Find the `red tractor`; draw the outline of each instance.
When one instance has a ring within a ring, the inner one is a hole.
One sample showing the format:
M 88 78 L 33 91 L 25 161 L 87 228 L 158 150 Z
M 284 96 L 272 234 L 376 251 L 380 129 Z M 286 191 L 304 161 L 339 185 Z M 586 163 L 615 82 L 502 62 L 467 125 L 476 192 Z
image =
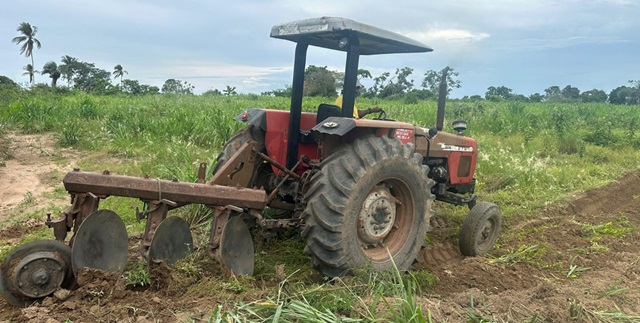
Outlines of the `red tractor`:
M 425 245 L 434 200 L 470 207 L 470 212 L 460 232 L 460 249 L 463 255 L 473 256 L 490 251 L 497 239 L 502 224 L 498 206 L 487 202 L 476 202 L 474 176 L 477 154 L 477 141 L 463 135 L 467 123 L 459 119 L 452 124 L 456 134 L 443 132 L 447 68 L 442 74 L 436 126 L 430 129 L 388 119 L 382 110 L 375 119 L 353 119 L 359 57 L 363 55 L 429 52 L 433 50 L 419 42 L 389 31 L 341 18 L 323 17 L 292 22 L 272 27 L 271 37 L 294 41 L 296 45 L 290 111 L 259 109 L 248 109 L 235 119 L 248 125 L 227 142 L 219 156 L 211 180 L 205 183 L 206 165 L 201 165 L 198 183 L 190 183 L 111 175 L 107 170 L 102 174 L 74 171 L 67 174 L 63 182 L 72 199 L 69 207 L 58 221 L 47 220 L 46 224 L 53 229 L 56 240 L 41 240 L 20 246 L 5 258 L 0 277 L 0 294 L 10 303 L 20 307 L 52 293 L 56 288 L 73 286 L 75 276 L 84 267 L 121 272 L 127 260 L 127 234 L 121 219 L 111 210 L 98 210 L 99 201 L 110 196 L 126 196 L 140 199 L 146 205 L 137 217 L 147 223 L 140 250 L 152 266 L 157 260 L 172 265 L 193 249 L 193 241 L 188 225 L 180 217 L 166 217 L 169 210 L 195 203 L 207 205 L 214 212 L 207 252 L 233 274 L 252 274 L 254 265 L 253 242 L 249 228 L 255 226 L 267 231 L 298 227 L 306 244 L 305 252 L 319 271 L 331 277 L 349 274 L 352 270 L 368 266 L 381 271 L 392 268 L 394 264 L 401 270 L 409 269 Z M 316 113 L 302 113 L 303 88 L 307 48 L 313 46 L 346 52 L 343 107 L 321 103 Z M 63 243 L 69 231 L 75 232 L 67 244 Z

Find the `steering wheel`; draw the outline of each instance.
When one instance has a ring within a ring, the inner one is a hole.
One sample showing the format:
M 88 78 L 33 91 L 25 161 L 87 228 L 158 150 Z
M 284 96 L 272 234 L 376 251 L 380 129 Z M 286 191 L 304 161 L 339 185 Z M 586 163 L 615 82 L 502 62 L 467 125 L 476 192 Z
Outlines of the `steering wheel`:
M 372 119 L 376 120 L 385 120 L 387 116 L 386 112 L 383 110 L 381 108 L 377 116 Z

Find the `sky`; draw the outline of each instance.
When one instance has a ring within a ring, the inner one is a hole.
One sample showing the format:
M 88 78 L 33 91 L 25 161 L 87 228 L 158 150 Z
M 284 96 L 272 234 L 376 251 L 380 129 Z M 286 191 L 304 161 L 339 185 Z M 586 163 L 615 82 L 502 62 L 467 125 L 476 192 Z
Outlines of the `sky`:
M 187 81 L 195 86 L 196 93 L 234 85 L 239 93 L 257 93 L 282 88 L 291 83 L 295 43 L 268 37 L 272 26 L 296 20 L 326 16 L 343 17 L 406 35 L 435 49 L 430 53 L 365 56 L 360 59 L 360 67 L 369 70 L 374 77 L 406 66 L 415 69 L 411 77 L 418 88 L 426 71 L 451 67 L 458 72 L 462 87 L 453 91 L 451 96 L 483 95 L 489 86 L 506 86 L 519 94 L 543 93 L 550 86 L 573 86 L 585 91 L 597 88 L 607 92 L 632 80 L 640 80 L 640 0 L 461 0 L 439 1 L 373 0 L 363 1 L 333 0 L 314 1 L 298 0 L 244 0 L 230 1 L 208 0 L 53 0 L 31 1 L 0 0 L 0 73 L 20 83 L 29 81 L 21 69 L 31 61 L 19 53 L 19 47 L 10 41 L 20 34 L 15 30 L 22 21 L 38 27 L 36 38 L 42 42 L 42 48 L 34 50 L 35 68 L 40 70 L 47 61 L 59 62 L 62 55 L 69 55 L 108 71 L 120 63 L 128 74 L 124 77 L 160 87 L 169 78 Z M 306 64 L 343 71 L 346 57 L 344 53 L 310 47 Z M 49 77 L 36 75 L 36 82 L 49 82 Z M 363 84 L 368 87 L 373 83 L 365 79 Z

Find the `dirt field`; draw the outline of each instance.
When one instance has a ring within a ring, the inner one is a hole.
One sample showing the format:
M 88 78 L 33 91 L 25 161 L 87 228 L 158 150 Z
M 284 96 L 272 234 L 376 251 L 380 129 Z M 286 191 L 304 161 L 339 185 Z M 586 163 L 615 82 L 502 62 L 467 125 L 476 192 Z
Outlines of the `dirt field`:
M 457 250 L 457 242 L 452 235 L 456 228 L 448 225 L 445 218 L 433 222 L 437 229 L 432 235 L 433 244 L 427 249 L 422 264 L 440 279 L 434 287 L 422 291 L 419 301 L 425 311 L 429 310 L 435 322 L 504 322 L 639 322 L 640 308 L 640 231 L 640 172 L 628 173 L 618 181 L 545 208 L 535 217 L 515 217 L 505 221 L 499 247 L 493 257 L 463 258 Z M 176 322 L 207 321 L 209 313 L 215 305 L 225 303 L 226 299 L 206 297 L 185 297 L 184 292 L 191 282 L 176 282 L 168 279 L 165 284 L 153 284 L 147 288 L 126 289 L 121 276 L 85 270 L 78 278 L 79 288 L 67 293 L 62 292 L 28 308 L 17 309 L 0 300 L 0 322 L 60 322 L 68 319 L 74 322 Z M 72 151 L 62 151 L 52 148 L 50 135 L 10 135 L 9 150 L 13 152 L 0 169 L 0 240 L 3 248 L 17 242 L 21 236 L 42 227 L 42 221 L 20 218 L 36 206 L 25 206 L 24 200 L 33 199 L 40 205 L 49 203 L 64 206 L 67 200 L 47 198 L 54 186 L 52 181 L 73 167 L 73 163 L 59 164 L 59 160 L 77 160 L 78 154 Z M 151 273 L 152 277 L 172 277 L 167 269 L 158 268 Z M 260 289 L 261 281 L 255 280 L 256 289 Z

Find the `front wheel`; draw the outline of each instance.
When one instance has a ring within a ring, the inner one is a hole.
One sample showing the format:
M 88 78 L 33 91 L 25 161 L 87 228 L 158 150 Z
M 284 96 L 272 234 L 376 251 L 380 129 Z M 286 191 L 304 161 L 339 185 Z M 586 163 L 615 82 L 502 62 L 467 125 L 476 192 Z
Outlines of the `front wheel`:
M 491 251 L 498 238 L 501 227 L 501 213 L 497 205 L 489 202 L 478 202 L 470 211 L 461 229 L 459 240 L 459 245 L 461 253 L 465 256 L 475 256 L 485 254 Z
M 368 136 L 354 141 L 333 154 L 322 163 L 318 172 L 314 176 L 306 196 L 307 205 L 303 214 L 305 224 L 302 235 L 306 242 L 305 252 L 311 257 L 314 266 L 324 274 L 331 277 L 349 274 L 352 270 L 370 265 L 376 270 L 386 270 L 394 268 L 394 263 L 400 271 L 407 269 L 412 265 L 424 243 L 429 221 L 432 214 L 431 204 L 434 198 L 430 191 L 434 182 L 427 177 L 428 167 L 422 164 L 422 156 L 414 152 L 412 144 L 403 144 L 395 138 Z

